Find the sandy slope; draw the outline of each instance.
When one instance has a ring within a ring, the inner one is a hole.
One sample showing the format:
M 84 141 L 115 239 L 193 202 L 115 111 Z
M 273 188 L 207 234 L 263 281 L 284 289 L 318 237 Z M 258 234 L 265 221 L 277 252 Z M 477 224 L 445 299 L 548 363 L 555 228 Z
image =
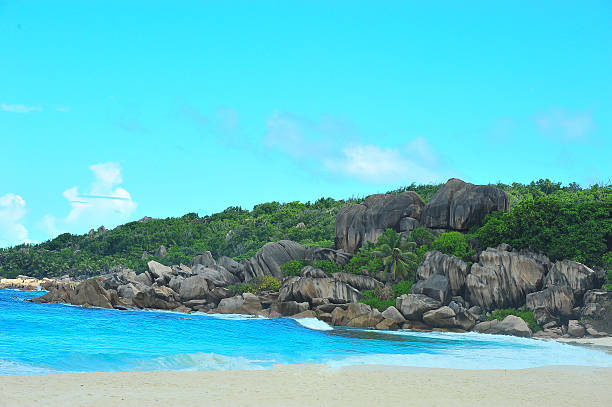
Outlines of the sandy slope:
M 612 369 L 573 367 L 554 367 L 520 370 L 494 370 L 482 371 L 412 368 L 358 367 L 333 370 L 325 367 L 310 365 L 280 366 L 268 371 L 178 372 L 126 373 L 97 373 L 32 376 L 0 376 L 0 406 L 179 406 L 183 405 L 214 406 L 411 406 L 597 406 L 612 405 Z

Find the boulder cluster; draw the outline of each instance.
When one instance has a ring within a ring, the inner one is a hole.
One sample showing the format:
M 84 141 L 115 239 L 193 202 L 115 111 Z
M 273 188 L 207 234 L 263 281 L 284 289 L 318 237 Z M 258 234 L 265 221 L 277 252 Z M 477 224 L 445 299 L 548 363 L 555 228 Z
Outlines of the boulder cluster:
M 509 198 L 506 192 L 492 186 L 476 185 L 453 178 L 440 188 L 426 204 L 416 192 L 408 191 L 396 195 L 380 194 L 368 196 L 362 204 L 351 205 L 341 209 L 336 217 L 335 236 L 335 244 L 337 248 L 349 253 L 354 253 L 366 241 L 375 241 L 387 228 L 407 233 L 420 226 L 442 231 L 465 231 L 482 220 L 489 213 L 499 210 L 509 210 Z
M 190 265 L 166 266 L 154 261 L 148 261 L 148 271 L 138 274 L 129 269 L 86 280 L 78 284 L 63 281 L 45 282 L 48 293 L 31 301 L 38 302 L 59 302 L 107 308 L 152 308 L 176 311 L 258 315 L 271 318 L 285 316 L 318 318 L 332 325 L 364 328 L 467 331 L 553 338 L 563 336 L 602 335 L 591 322 L 609 314 L 612 293 L 600 290 L 604 276 L 582 264 L 567 260 L 553 262 L 544 255 L 526 250 L 516 250 L 505 244 L 479 252 L 473 259 L 473 264 L 437 251 L 427 252 L 418 268 L 416 281 L 409 293 L 396 298 L 395 304 L 382 312 L 361 302 L 364 290 L 384 290 L 385 284 L 375 277 L 340 272 L 329 275 L 313 266 L 304 266 L 299 276 L 283 277 L 281 265 L 293 260 L 328 260 L 342 266 L 346 265 L 355 251 L 366 241 L 374 241 L 388 228 L 407 233 L 420 225 L 436 230 L 465 230 L 481 221 L 485 215 L 495 210 L 509 210 L 509 200 L 506 193 L 494 187 L 474 185 L 452 178 L 425 205 L 418 195 L 411 191 L 393 195 L 371 195 L 361 204 L 347 206 L 339 212 L 336 222 L 336 249 L 304 246 L 289 240 L 267 243 L 251 258 L 238 262 L 224 256 L 214 259 L 210 252 L 195 256 Z M 238 294 L 230 288 L 265 276 L 273 276 L 282 282 L 280 289 Z M 507 308 L 533 312 L 535 322 L 544 329 L 535 335 L 524 320 L 512 314 L 500 320 L 490 318 L 492 311 Z

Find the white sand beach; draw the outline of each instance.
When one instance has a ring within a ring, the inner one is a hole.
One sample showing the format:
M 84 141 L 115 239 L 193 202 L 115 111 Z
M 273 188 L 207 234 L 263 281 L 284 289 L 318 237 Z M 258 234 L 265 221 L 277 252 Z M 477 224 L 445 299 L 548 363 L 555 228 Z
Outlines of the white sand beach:
M 265 371 L 232 371 L 97 373 L 66 374 L 31 376 L 0 376 L 0 406 L 177 406 L 184 405 L 219 406 L 481 406 L 599 406 L 612 405 L 612 369 L 579 367 L 550 367 L 520 370 L 466 370 L 411 368 L 393 368 L 381 366 L 369 366 L 335 369 L 314 365 L 284 365 Z

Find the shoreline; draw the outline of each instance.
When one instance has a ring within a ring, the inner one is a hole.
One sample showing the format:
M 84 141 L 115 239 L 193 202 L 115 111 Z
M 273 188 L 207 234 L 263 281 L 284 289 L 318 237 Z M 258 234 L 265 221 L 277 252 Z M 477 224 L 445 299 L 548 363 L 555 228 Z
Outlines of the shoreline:
M 594 405 L 612 405 L 612 394 L 608 387 L 612 379 L 612 368 L 563 366 L 510 370 L 467 370 L 432 368 L 414 368 L 372 365 L 332 368 L 321 365 L 278 365 L 270 370 L 199 371 L 170 371 L 115 373 L 73 373 L 65 374 L 0 376 L 0 406 L 101 406 L 172 405 L 191 404 L 217 406 L 253 405 L 280 406 L 404 406 L 408 404 L 446 406 L 515 406 L 521 403 L 532 406 L 548 406 L 554 401 L 555 406 Z

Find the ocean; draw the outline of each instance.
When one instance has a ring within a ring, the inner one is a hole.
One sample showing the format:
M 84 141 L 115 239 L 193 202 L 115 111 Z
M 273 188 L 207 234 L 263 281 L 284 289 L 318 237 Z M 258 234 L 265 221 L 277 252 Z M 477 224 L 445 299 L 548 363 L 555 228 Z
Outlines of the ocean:
M 516 369 L 555 365 L 568 365 L 612 367 L 612 355 L 601 350 L 549 341 L 495 335 L 400 331 L 393 332 L 345 328 L 335 328 L 315 319 L 294 320 L 288 318 L 268 319 L 237 315 L 186 314 L 156 311 L 131 310 L 127 311 L 88 308 L 59 304 L 36 304 L 24 300 L 42 295 L 42 291 L 21 291 L 0 289 L 0 375 L 128 371 L 268 369 L 277 364 L 328 364 L 331 368 L 366 364 L 466 369 Z

